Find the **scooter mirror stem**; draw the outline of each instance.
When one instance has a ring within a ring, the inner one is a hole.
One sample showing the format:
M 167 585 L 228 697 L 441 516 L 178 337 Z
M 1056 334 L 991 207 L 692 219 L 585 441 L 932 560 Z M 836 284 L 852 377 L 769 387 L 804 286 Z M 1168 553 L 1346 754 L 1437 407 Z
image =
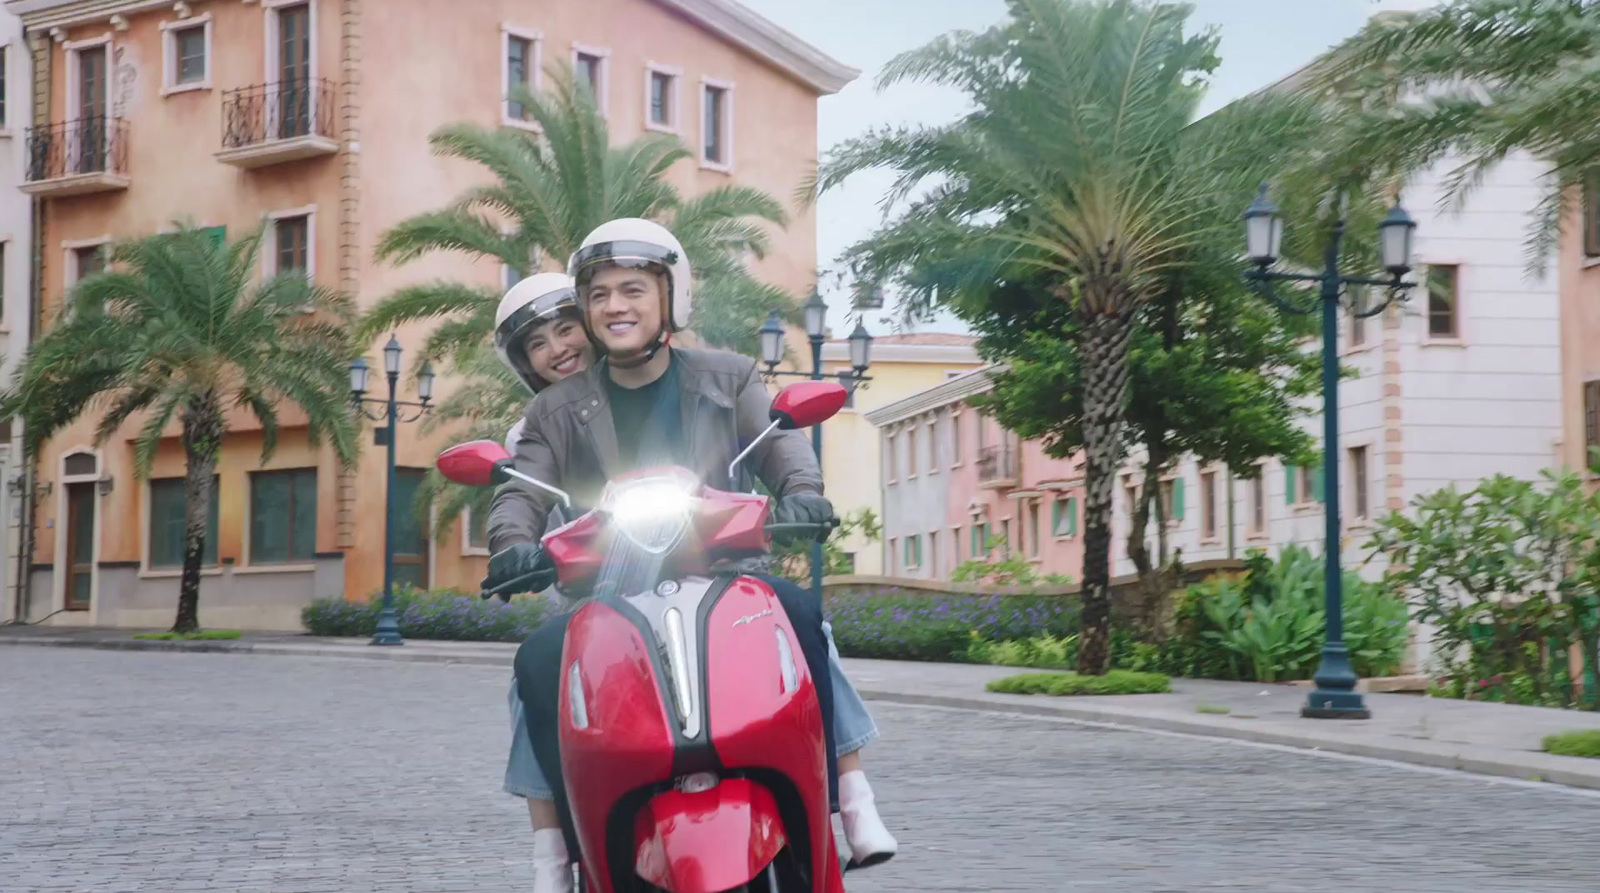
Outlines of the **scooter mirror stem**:
M 776 429 L 780 426 L 781 420 L 774 420 L 771 424 L 737 455 L 728 468 L 728 477 L 730 487 L 734 485 L 736 469 L 753 450 L 759 444 Z M 753 487 L 751 493 L 757 492 Z

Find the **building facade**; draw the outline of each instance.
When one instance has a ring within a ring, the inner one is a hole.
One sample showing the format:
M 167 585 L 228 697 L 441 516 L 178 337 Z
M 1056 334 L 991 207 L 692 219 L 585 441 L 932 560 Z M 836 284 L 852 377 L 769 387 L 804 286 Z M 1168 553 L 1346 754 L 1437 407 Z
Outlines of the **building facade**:
M 29 258 L 34 250 L 31 199 L 20 190 L 27 160 L 25 135 L 31 103 L 31 66 L 20 19 L 0 8 L 0 381 L 8 381 L 29 345 L 32 329 Z M 18 613 L 29 560 L 25 536 L 29 482 L 21 444 L 21 422 L 11 426 L 0 425 L 0 518 L 4 518 L 0 547 L 0 623 L 11 619 Z
M 853 391 L 845 409 L 822 426 L 824 488 L 840 518 L 869 509 L 882 521 L 885 511 L 878 428 L 869 420 L 877 410 L 982 366 L 972 336 L 934 333 L 907 333 L 879 336 L 873 340 L 869 383 Z M 839 539 L 838 546 L 851 557 L 852 573 L 874 575 L 885 573 L 884 548 L 858 533 Z M 824 371 L 833 376 L 849 369 L 848 343 L 832 340 L 823 346 Z
M 592 82 L 616 142 L 653 132 L 676 133 L 696 156 L 670 172 L 675 185 L 690 194 L 736 181 L 785 198 L 815 169 L 817 98 L 842 88 L 856 73 L 730 0 L 573 0 L 536 4 L 506 0 L 414 0 L 400 5 L 349 0 L 10 0 L 7 9 L 22 18 L 37 96 L 28 137 L 25 191 L 36 200 L 40 249 L 33 261 L 40 319 L 48 319 L 76 279 L 103 266 L 105 245 L 189 220 L 231 239 L 261 229 L 264 273 L 300 269 L 319 284 L 347 292 L 364 308 L 401 287 L 438 278 L 499 287 L 506 271 L 441 253 L 398 267 L 374 262 L 374 245 L 385 230 L 416 213 L 445 206 L 484 177 L 474 166 L 430 154 L 428 133 L 451 121 L 533 128 L 506 93 L 513 82 L 540 88 L 548 65 L 565 60 Z M 382 450 L 366 449 L 356 469 L 342 473 L 329 451 L 308 445 L 303 422 L 285 412 L 281 442 L 269 463 L 260 462 L 260 432 L 248 416 L 231 417 L 219 467 L 214 553 L 202 580 L 201 621 L 212 626 L 298 629 L 300 607 L 316 596 L 364 597 L 382 585 L 385 494 Z M 172 494 L 184 467 L 175 429 L 168 432 L 149 481 L 135 480 L 130 439 L 137 423 L 96 446 L 89 417 L 59 434 L 38 457 L 27 614 L 33 618 L 63 610 L 52 622 L 165 626 L 174 611 L 178 566 L 165 534 L 182 504 Z M 407 516 L 396 557 L 401 580 L 423 585 L 475 585 L 484 570 L 483 543 L 468 524 L 437 540 Z M 809 289 L 816 269 L 814 219 L 796 206 L 756 273 L 798 295 Z M 408 500 L 448 436 L 410 425 L 400 434 L 398 499 Z M 395 333 L 413 351 L 427 332 L 420 325 Z
M 986 366 L 866 413 L 880 437 L 883 514 L 883 573 L 922 579 L 948 579 L 961 563 L 1019 556 L 1033 562 L 1038 573 L 1077 576 L 1081 571 L 1082 464 L 1080 458 L 1059 459 L 1048 456 L 1037 441 L 1023 441 L 966 403 L 991 387 Z

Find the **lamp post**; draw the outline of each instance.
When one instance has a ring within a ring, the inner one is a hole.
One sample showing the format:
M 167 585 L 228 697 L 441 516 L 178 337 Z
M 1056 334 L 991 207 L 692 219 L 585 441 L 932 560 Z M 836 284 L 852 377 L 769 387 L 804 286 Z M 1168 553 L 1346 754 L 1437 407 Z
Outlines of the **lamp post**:
M 820 380 L 824 377 L 822 369 L 822 350 L 826 336 L 827 305 L 818 292 L 814 290 L 802 308 L 805 328 L 811 348 L 812 367 L 810 371 L 780 371 L 775 368 L 784 358 L 785 329 L 776 311 L 772 312 L 759 330 L 761 358 L 767 368 L 763 374 L 769 378 L 789 376 Z M 872 337 L 859 320 L 848 339 L 851 369 L 838 373 L 839 382 L 852 391 L 858 383 L 871 380 L 865 373 L 869 365 Z M 822 598 L 822 580 L 824 568 L 822 544 L 820 540 L 813 544 L 811 552 L 812 589 L 818 600 Z M 822 425 L 814 425 L 812 429 L 813 446 L 820 471 L 822 461 Z
M 401 364 L 402 347 L 392 334 L 384 349 L 384 371 L 388 385 L 387 399 L 365 397 L 370 369 L 364 358 L 356 358 L 349 366 L 351 401 L 356 410 L 371 421 L 387 423 L 374 431 L 374 443 L 386 447 L 386 472 L 384 546 L 384 577 L 382 606 L 372 645 L 400 645 L 405 643 L 400 634 L 393 596 L 394 568 L 394 529 L 396 508 L 393 499 L 396 471 L 396 431 L 398 422 L 414 422 L 430 411 L 434 380 L 431 364 L 425 364 L 418 378 L 418 402 L 399 401 L 396 394 Z M 414 409 L 415 413 L 402 419 L 402 410 Z M 380 407 L 376 413 L 367 411 L 369 406 Z
M 1319 273 L 1283 272 L 1270 269 L 1279 257 L 1284 223 L 1264 184 L 1244 215 L 1248 259 L 1254 267 L 1244 275 L 1264 296 L 1288 312 L 1303 314 L 1321 311 L 1325 500 L 1325 639 L 1313 690 L 1301 712 L 1307 718 L 1366 719 L 1371 715 L 1356 687 L 1357 681 L 1343 637 L 1340 541 L 1338 435 L 1339 431 L 1337 342 L 1341 292 L 1347 284 L 1388 288 L 1387 298 L 1373 307 L 1350 306 L 1354 317 L 1365 318 L 1379 314 L 1412 286 L 1403 279 L 1412 267 L 1412 246 L 1416 224 L 1396 202 L 1379 226 L 1381 260 L 1389 278 L 1348 277 L 1339 272 L 1339 253 L 1345 227 L 1342 209 L 1324 253 L 1324 269 Z M 1272 287 L 1274 281 L 1316 282 L 1320 285 L 1317 301 L 1298 302 L 1280 297 Z

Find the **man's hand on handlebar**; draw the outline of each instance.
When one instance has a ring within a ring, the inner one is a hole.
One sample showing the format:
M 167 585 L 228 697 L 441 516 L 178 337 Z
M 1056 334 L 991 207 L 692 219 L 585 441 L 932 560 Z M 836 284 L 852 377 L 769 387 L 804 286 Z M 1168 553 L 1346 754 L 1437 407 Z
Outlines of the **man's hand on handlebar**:
M 540 544 L 529 542 L 515 543 L 490 557 L 488 574 L 481 584 L 483 588 L 482 597 L 486 598 L 497 595 L 507 602 L 516 592 L 536 592 L 544 589 L 556 582 L 556 571 L 553 563 Z
M 774 508 L 769 532 L 775 536 L 786 534 L 783 538 L 794 540 L 813 539 L 824 540 L 838 524 L 831 502 L 819 493 L 801 492 L 781 497 Z

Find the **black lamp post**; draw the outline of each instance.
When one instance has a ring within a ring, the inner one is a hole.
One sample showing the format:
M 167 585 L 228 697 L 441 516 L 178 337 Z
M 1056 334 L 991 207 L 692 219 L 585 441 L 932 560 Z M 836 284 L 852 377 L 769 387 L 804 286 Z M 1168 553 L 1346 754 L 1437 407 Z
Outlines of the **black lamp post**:
M 388 385 L 388 399 L 366 398 L 369 370 L 365 359 L 359 357 L 349 365 L 351 404 L 368 419 L 387 423 L 374 431 L 376 445 L 386 446 L 387 462 L 386 471 L 384 557 L 384 584 L 381 610 L 372 645 L 400 645 L 405 643 L 400 633 L 393 597 L 395 504 L 394 498 L 397 422 L 414 422 L 430 411 L 434 380 L 431 364 L 425 364 L 418 378 L 418 403 L 397 400 L 396 394 L 401 364 L 402 347 L 393 334 L 384 349 L 384 370 Z M 416 413 L 401 418 L 401 409 L 414 409 Z M 367 411 L 368 405 L 382 407 L 375 413 Z
M 776 311 L 772 312 L 759 330 L 761 357 L 767 368 L 763 374 L 769 378 L 788 376 L 820 380 L 824 377 L 822 370 L 822 350 L 826 336 L 827 305 L 818 292 L 814 290 L 803 307 L 804 325 L 811 348 L 812 367 L 810 372 L 776 370 L 776 366 L 784 359 L 785 329 Z M 871 380 L 865 373 L 869 365 L 872 337 L 858 320 L 856 327 L 848 338 L 851 370 L 838 373 L 839 383 L 853 390 L 858 383 Z M 822 543 L 813 543 L 811 557 L 812 587 L 816 597 L 821 600 L 824 565 Z M 812 426 L 813 445 L 820 470 L 822 460 L 822 427 Z
M 1364 308 L 1351 304 L 1352 315 L 1363 318 L 1378 315 L 1413 285 L 1403 279 L 1412 267 L 1412 246 L 1416 224 L 1396 202 L 1379 226 L 1381 262 L 1389 278 L 1346 277 L 1339 272 L 1339 252 L 1345 226 L 1342 212 L 1325 250 L 1324 270 L 1319 273 L 1278 272 L 1270 269 L 1279 257 L 1284 223 L 1264 184 L 1244 216 L 1248 259 L 1254 266 L 1245 275 L 1269 299 L 1287 311 L 1304 315 L 1321 310 L 1322 340 L 1325 502 L 1325 639 L 1320 664 L 1313 678 L 1315 685 L 1301 714 L 1310 718 L 1365 719 L 1371 715 L 1356 687 L 1357 682 L 1343 638 L 1340 540 L 1338 436 L 1338 369 L 1337 344 L 1341 292 L 1346 284 L 1387 288 L 1388 296 L 1375 306 Z M 1301 302 L 1280 298 L 1270 284 L 1275 281 L 1317 282 L 1320 286 L 1318 300 Z

